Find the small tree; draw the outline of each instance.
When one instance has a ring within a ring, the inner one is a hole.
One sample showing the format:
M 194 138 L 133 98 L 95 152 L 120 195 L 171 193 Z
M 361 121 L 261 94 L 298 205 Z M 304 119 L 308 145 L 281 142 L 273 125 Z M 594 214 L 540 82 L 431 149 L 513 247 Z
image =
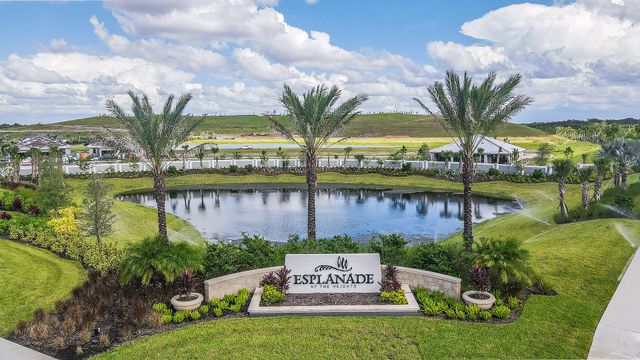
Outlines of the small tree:
M 269 167 L 268 166 L 269 157 L 266 150 L 262 150 L 260 156 L 260 163 L 263 168 Z
M 12 169 L 12 181 L 15 183 L 19 182 L 20 178 L 20 166 L 22 159 L 19 149 L 17 145 L 12 145 L 7 148 L 6 152 L 9 156 Z
M 215 166 L 217 169 L 219 160 L 218 152 L 219 154 L 219 149 L 217 145 L 215 144 L 213 144 L 210 150 L 214 157 L 215 161 Z
M 39 166 L 42 159 L 42 153 L 39 148 L 32 148 L 28 151 L 28 155 L 32 158 L 31 159 L 32 174 L 31 174 L 33 182 L 37 182 Z
M 37 196 L 43 208 L 53 210 L 57 213 L 60 208 L 68 204 L 70 197 L 70 192 L 64 181 L 64 174 L 56 158 L 49 156 L 42 162 L 40 172 L 40 179 L 37 191 Z
M 361 154 L 357 154 L 353 157 L 358 161 L 358 166 L 361 167 L 365 159 L 365 155 Z
M 552 145 L 548 143 L 542 143 L 538 148 L 535 160 L 536 165 L 543 166 L 547 165 L 551 156 L 551 154 L 554 150 Z
M 572 159 L 574 154 L 574 153 L 573 149 L 569 146 L 568 147 L 564 149 L 563 153 L 566 159 Z
M 82 172 L 86 172 L 90 167 L 90 163 L 87 157 L 83 157 L 79 159 L 78 158 L 77 164 L 79 168 Z
M 420 147 L 417 152 L 418 158 L 419 160 L 424 161 L 428 160 L 429 158 L 430 153 L 429 152 L 430 150 L 428 144 L 424 143 L 420 146 Z
M 109 235 L 113 230 L 113 225 L 116 218 L 112 211 L 113 204 L 113 200 L 109 193 L 111 187 L 106 183 L 101 175 L 94 174 L 91 178 L 84 191 L 84 196 L 83 203 L 84 211 L 81 216 L 81 219 L 85 225 L 86 229 L 86 234 L 90 236 L 95 236 L 99 251 L 101 251 L 102 245 L 102 238 Z
M 578 171 L 578 176 L 581 183 L 582 191 L 582 205 L 583 209 L 587 209 L 589 205 L 590 198 L 589 193 L 589 181 L 592 176 L 594 172 L 593 167 L 589 166 L 582 166 Z
M 575 166 L 571 159 L 557 159 L 553 161 L 555 174 L 556 174 L 558 183 L 559 199 L 559 205 L 561 213 L 563 217 L 568 217 L 568 210 L 565 199 L 566 187 L 566 179 L 570 176 L 575 172 Z

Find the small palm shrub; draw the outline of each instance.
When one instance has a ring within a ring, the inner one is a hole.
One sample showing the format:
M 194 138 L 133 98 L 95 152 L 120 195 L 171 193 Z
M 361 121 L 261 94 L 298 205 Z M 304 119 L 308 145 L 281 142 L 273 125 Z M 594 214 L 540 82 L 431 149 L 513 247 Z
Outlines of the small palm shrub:
M 139 279 L 143 285 L 147 285 L 151 282 L 153 278 L 162 278 L 167 282 L 172 282 L 188 269 L 200 269 L 202 266 L 202 250 L 183 242 L 177 243 L 167 243 L 164 238 L 158 235 L 154 237 L 148 237 L 139 243 L 131 245 L 127 251 L 127 255 L 123 261 L 121 266 L 120 279 L 122 283 L 128 283 L 135 278 Z
M 503 306 L 497 306 L 493 308 L 492 309 L 493 316 L 500 319 L 506 319 L 510 314 L 511 310 L 506 306 L 502 305 Z
M 525 288 L 531 286 L 532 282 L 533 273 L 527 261 L 529 257 L 529 252 L 520 246 L 520 242 L 514 239 L 503 240 L 489 239 L 481 239 L 474 243 L 473 250 L 474 264 L 484 267 L 488 270 L 492 284 L 503 292 L 509 294 L 516 294 L 520 292 Z

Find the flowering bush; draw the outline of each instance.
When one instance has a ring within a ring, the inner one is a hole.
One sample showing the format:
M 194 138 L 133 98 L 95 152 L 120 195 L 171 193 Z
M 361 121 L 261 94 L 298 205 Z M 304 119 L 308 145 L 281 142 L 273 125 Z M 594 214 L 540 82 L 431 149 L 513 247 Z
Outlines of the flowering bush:
M 59 211 L 57 216 L 53 218 L 39 217 L 26 217 L 14 218 L 0 223 L 0 233 L 4 234 L 10 239 L 20 241 L 47 249 L 62 256 L 79 261 L 92 268 L 99 270 L 105 270 L 119 266 L 124 252 L 113 244 L 107 243 L 102 245 L 102 251 L 98 250 L 97 243 L 92 239 L 83 236 L 76 220 L 80 208 L 64 208 Z

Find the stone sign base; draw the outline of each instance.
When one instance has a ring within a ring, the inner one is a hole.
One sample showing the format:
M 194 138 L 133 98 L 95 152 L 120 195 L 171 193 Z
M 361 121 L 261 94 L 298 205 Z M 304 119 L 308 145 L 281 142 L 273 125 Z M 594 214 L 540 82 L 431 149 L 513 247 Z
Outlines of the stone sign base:
M 248 309 L 249 316 L 265 316 L 298 315 L 314 315 L 319 316 L 342 315 L 416 315 L 419 310 L 419 306 L 408 285 L 403 284 L 402 288 L 409 304 L 401 305 L 331 305 L 309 306 L 260 306 L 263 288 L 258 286 L 255 290 Z

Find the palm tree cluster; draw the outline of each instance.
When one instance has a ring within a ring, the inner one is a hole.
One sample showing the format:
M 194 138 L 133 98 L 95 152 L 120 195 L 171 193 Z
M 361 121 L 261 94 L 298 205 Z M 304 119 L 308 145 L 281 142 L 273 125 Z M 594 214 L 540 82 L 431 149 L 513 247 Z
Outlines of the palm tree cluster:
M 623 191 L 627 191 L 627 180 L 628 176 L 632 171 L 633 167 L 640 163 L 640 140 L 624 138 L 617 138 L 603 145 L 599 155 L 600 158 L 607 158 L 612 166 L 611 170 L 612 170 L 614 177 L 614 185 L 621 187 Z

